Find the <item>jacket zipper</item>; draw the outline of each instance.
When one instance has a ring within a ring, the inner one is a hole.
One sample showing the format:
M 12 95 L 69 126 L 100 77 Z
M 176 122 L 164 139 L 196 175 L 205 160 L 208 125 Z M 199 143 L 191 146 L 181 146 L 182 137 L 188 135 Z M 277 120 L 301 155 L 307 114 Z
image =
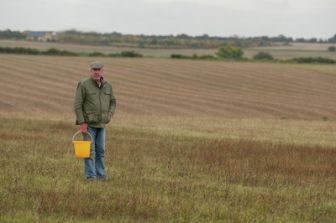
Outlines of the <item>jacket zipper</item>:
M 100 109 L 100 115 L 99 119 L 101 120 L 99 120 L 101 123 L 102 119 L 102 109 L 101 96 L 101 88 L 99 91 L 99 95 Z

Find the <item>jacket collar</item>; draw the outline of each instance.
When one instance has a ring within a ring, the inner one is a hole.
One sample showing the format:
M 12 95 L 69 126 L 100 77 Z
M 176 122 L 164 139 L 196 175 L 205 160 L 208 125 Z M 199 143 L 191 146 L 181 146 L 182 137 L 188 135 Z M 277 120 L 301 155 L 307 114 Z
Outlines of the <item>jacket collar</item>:
M 100 88 L 98 85 L 96 81 L 96 80 L 91 77 L 91 80 L 94 82 L 95 86 L 96 86 L 101 89 L 102 87 L 103 89 L 103 87 L 106 82 L 104 79 L 103 75 L 100 80 L 101 80 L 101 83 Z

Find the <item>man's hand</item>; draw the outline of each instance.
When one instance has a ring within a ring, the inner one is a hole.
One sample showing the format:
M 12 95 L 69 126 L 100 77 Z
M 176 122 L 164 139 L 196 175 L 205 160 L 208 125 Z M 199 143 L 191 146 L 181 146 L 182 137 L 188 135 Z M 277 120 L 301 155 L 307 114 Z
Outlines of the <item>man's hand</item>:
M 86 133 L 87 131 L 88 126 L 87 123 L 84 123 L 80 124 L 80 132 L 82 133 Z

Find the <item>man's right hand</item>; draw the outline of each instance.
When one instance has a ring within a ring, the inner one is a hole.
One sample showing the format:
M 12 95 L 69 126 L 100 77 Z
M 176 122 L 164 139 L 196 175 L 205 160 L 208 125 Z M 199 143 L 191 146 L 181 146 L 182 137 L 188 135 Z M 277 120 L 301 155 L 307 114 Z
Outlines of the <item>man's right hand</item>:
M 84 123 L 80 124 L 80 132 L 82 133 L 86 133 L 87 131 L 88 126 L 87 123 Z

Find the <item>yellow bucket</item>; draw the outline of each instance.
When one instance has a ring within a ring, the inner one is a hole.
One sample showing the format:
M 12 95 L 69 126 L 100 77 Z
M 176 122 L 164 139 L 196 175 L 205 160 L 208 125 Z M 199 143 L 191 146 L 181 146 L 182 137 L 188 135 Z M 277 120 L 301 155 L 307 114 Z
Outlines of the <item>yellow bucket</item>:
M 80 141 L 74 140 L 75 136 L 80 133 L 82 132 L 78 131 L 73 136 L 72 141 L 74 145 L 75 157 L 80 158 L 89 158 L 90 156 L 90 146 L 92 142 L 92 136 L 88 131 L 87 134 L 91 137 L 91 141 Z

